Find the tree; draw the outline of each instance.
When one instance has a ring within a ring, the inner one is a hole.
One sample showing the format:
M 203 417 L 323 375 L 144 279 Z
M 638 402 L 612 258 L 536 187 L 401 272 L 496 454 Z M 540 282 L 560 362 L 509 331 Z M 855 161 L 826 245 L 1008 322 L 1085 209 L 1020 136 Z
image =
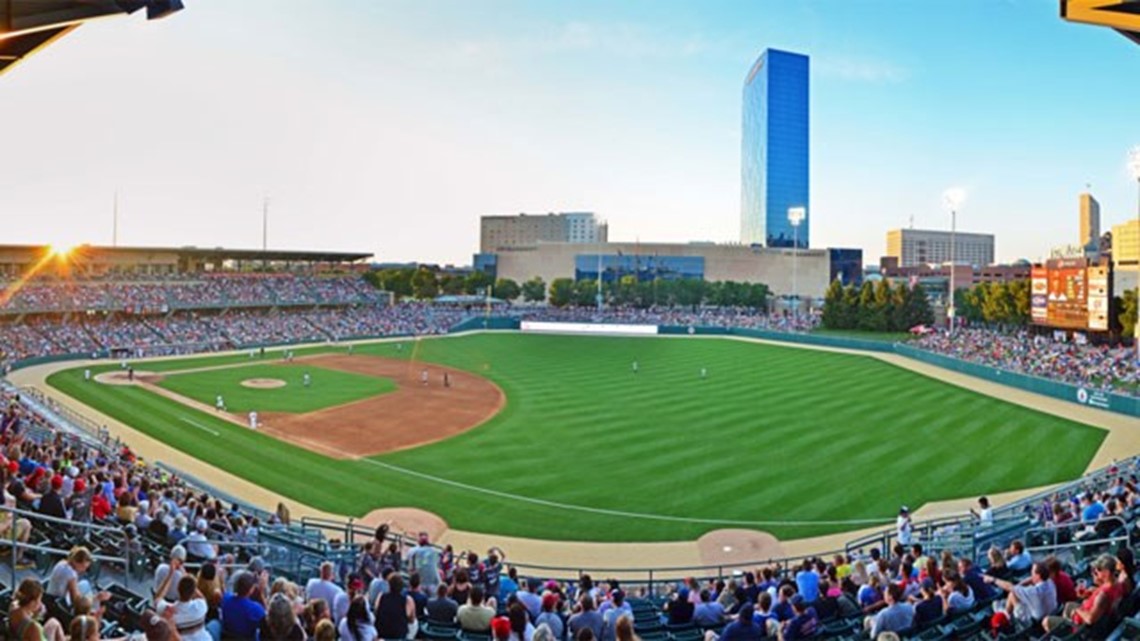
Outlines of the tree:
M 523 297 L 526 302 L 543 302 L 546 298 L 546 285 L 544 281 L 541 277 L 535 276 L 522 284 L 521 291 Z
M 488 287 L 492 287 L 494 283 L 493 277 L 488 273 L 481 271 L 474 271 L 463 278 L 463 292 L 469 295 L 481 294 L 485 292 Z
M 444 274 L 438 277 L 438 287 L 441 293 L 447 295 L 459 295 L 464 293 L 465 278 L 452 274 Z
M 390 292 L 398 299 L 413 296 L 412 278 L 416 270 L 409 268 L 389 268 L 381 270 L 369 272 L 364 275 L 365 280 L 382 290 Z
M 574 295 L 574 281 L 569 278 L 557 278 L 550 283 L 549 294 L 549 302 L 552 306 L 561 308 L 567 306 L 573 301 Z
M 435 273 L 421 266 L 413 275 L 411 279 L 411 284 L 414 296 L 418 299 L 431 299 L 438 295 L 439 288 Z
M 856 328 L 865 331 L 876 331 L 875 304 L 875 295 L 874 284 L 870 281 L 865 280 L 862 285 L 859 294 L 856 318 Z
M 894 293 L 890 281 L 884 277 L 875 285 L 872 321 L 874 331 L 895 331 L 896 328 L 891 325 L 894 317 Z
M 822 325 L 826 328 L 831 329 L 844 329 L 844 320 L 846 316 L 846 310 L 844 306 L 844 288 L 839 279 L 835 279 L 829 285 L 825 294 L 821 320 Z
M 1011 297 L 1012 305 L 1010 322 L 1016 325 L 1023 326 L 1029 323 L 1031 312 L 1031 293 L 1030 282 L 1027 278 L 1022 280 L 1011 281 L 1008 285 L 1009 292 Z
M 916 283 L 913 287 L 903 289 L 902 313 L 901 317 L 903 321 L 900 330 L 907 330 L 919 325 L 933 325 L 934 317 L 926 291 L 921 284 Z
M 493 289 L 493 295 L 498 298 L 507 301 L 511 301 L 517 299 L 521 293 L 521 289 L 518 283 L 511 279 L 503 278 L 496 280 Z
M 573 304 L 582 307 L 587 307 L 594 306 L 598 303 L 596 299 L 598 290 L 596 281 L 592 279 L 580 280 L 573 284 Z
M 1117 311 L 1116 323 L 1121 329 L 1121 337 L 1137 339 L 1136 329 L 1137 315 L 1137 308 L 1138 302 L 1136 289 L 1124 290 L 1122 296 L 1116 297 L 1114 301 L 1114 307 Z

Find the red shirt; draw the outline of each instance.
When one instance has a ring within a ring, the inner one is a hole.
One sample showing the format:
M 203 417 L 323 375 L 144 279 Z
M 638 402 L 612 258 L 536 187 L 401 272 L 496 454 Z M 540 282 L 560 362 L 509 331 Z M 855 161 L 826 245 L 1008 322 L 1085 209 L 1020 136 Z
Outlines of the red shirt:
M 107 518 L 111 513 L 111 506 L 105 495 L 99 493 L 94 496 L 92 500 L 92 518 L 99 520 Z
M 1065 571 L 1060 571 L 1052 577 L 1056 590 L 1058 603 L 1062 604 L 1079 600 L 1078 598 L 1073 580 Z

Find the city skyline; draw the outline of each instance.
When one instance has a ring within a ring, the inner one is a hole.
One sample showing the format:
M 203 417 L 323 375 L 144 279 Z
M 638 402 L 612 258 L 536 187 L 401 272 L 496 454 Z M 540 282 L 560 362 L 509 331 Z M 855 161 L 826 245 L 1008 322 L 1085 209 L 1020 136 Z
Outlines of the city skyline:
M 110 244 L 113 194 L 119 192 L 120 244 L 260 247 L 262 199 L 270 196 L 270 247 L 373 251 L 378 260 L 468 264 L 479 243 L 479 215 L 525 211 L 593 211 L 609 223 L 612 240 L 733 242 L 739 236 L 740 82 L 759 53 L 770 46 L 811 55 L 812 246 L 861 247 L 868 264 L 884 253 L 883 233 L 895 227 L 949 228 L 940 200 L 944 188 L 959 184 L 969 194 L 959 213 L 959 229 L 997 235 L 997 260 L 1040 259 L 1055 245 L 1078 241 L 1078 195 L 1091 181 L 1105 230 L 1135 216 L 1135 186 L 1124 171 L 1125 153 L 1140 137 L 1130 106 L 1140 101 L 1140 88 L 1121 80 L 1140 72 L 1136 45 L 1105 30 L 1064 23 L 1049 1 L 928 5 L 823 2 L 788 6 L 728 3 L 699 8 L 683 3 L 583 3 L 565 7 L 496 2 L 471 8 L 460 3 L 346 2 L 331 6 L 251 1 L 229 6 L 197 0 L 168 20 L 150 24 L 135 17 L 91 22 L 0 78 L 0 117 L 11 124 L 0 157 L 0 207 L 7 243 Z

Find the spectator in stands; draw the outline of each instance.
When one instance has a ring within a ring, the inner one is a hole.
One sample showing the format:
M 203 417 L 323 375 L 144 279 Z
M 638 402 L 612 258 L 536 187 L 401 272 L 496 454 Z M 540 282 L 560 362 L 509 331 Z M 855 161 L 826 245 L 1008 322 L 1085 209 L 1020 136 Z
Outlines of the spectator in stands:
M 184 547 L 177 545 L 172 548 L 168 562 L 159 565 L 155 571 L 153 584 L 154 590 L 153 599 L 157 609 L 161 598 L 171 602 L 177 601 L 179 597 L 179 584 L 184 573 L 183 568 L 186 558 L 186 551 Z
M 612 591 L 610 597 L 612 604 L 602 615 L 603 619 L 603 630 L 602 641 L 613 641 L 615 633 L 615 627 L 618 620 L 624 616 L 632 616 L 632 609 L 625 601 L 625 596 L 623 590 L 617 589 Z
M 635 632 L 632 617 L 624 616 L 619 618 L 615 626 L 615 633 L 616 641 L 641 641 L 640 637 Z M 532 641 L 544 641 L 536 631 Z M 550 632 L 548 627 L 546 632 Z
M 370 583 L 374 579 L 382 576 L 380 561 L 382 554 L 382 543 L 378 541 L 369 541 L 363 547 L 357 567 L 357 571 L 366 583 Z
M 212 562 L 206 562 L 200 567 L 197 578 L 197 588 L 206 600 L 210 608 L 209 619 L 214 619 L 220 617 L 220 611 L 225 595 L 225 571 Z
M 40 499 L 37 510 L 41 514 L 60 519 L 67 519 L 68 515 L 60 491 L 63 486 L 63 477 L 57 474 L 51 477 L 49 489 Z
M 678 625 L 688 623 L 692 620 L 694 614 L 695 608 L 689 598 L 690 593 L 688 587 L 681 587 L 663 606 L 664 611 L 667 613 L 669 625 Z
M 804 561 L 802 569 L 796 573 L 795 578 L 798 594 L 808 603 L 813 603 L 820 599 L 820 575 L 815 571 L 813 559 L 808 559 Z
M 556 611 L 559 603 L 558 595 L 552 592 L 547 592 L 542 597 L 542 611 L 535 621 L 536 626 L 540 629 L 544 626 L 548 627 L 555 639 L 562 640 L 564 633 L 564 624 L 562 619 Z
M 378 637 L 378 632 L 373 622 L 373 615 L 369 612 L 365 597 L 357 596 L 350 604 L 346 616 L 340 620 L 337 628 L 341 641 L 375 641 Z M 405 637 L 401 636 L 385 638 L 400 639 Z
M 938 620 L 943 617 L 943 610 L 942 601 L 935 580 L 929 577 L 923 579 L 921 583 L 921 599 L 914 602 L 914 613 L 913 626 L 918 627 L 926 625 Z
M 325 619 L 318 622 L 315 628 L 312 636 L 315 641 L 337 641 L 338 632 L 337 627 L 332 621 Z
M 989 527 L 993 525 L 993 512 L 988 497 L 983 496 L 978 499 L 978 511 L 971 509 L 970 511 L 973 516 L 978 519 L 978 525 L 981 527 Z
M 235 576 L 233 592 L 226 593 L 221 604 L 223 636 L 237 639 L 250 640 L 255 639 L 262 622 L 266 616 L 266 610 L 261 604 L 251 598 L 261 583 L 264 592 L 269 574 L 263 573 L 260 578 L 247 571 L 241 571 Z
M 305 632 L 297 619 L 293 602 L 283 593 L 277 593 L 272 595 L 269 601 L 266 614 L 259 631 L 259 641 L 305 641 L 306 637 Z
M 173 611 L 172 621 L 182 641 L 212 641 L 221 637 L 222 629 L 221 622 L 216 619 L 207 621 L 209 607 L 202 595 L 198 592 L 196 580 L 192 575 L 181 576 L 176 586 L 177 601 L 156 600 L 157 612 L 161 615 L 168 609 Z
M 877 610 L 885 605 L 881 575 L 879 574 L 872 574 L 869 578 L 869 583 L 861 586 L 857 594 L 857 603 L 864 613 L 869 613 Z
M 944 578 L 941 593 L 944 612 L 947 614 L 963 612 L 973 608 L 976 598 L 974 592 L 958 573 L 948 573 Z
M 488 554 L 482 564 L 482 570 L 485 592 L 489 596 L 500 597 L 500 586 L 501 576 L 503 572 L 503 563 L 507 557 L 500 547 L 493 547 L 488 550 Z
M 424 589 L 433 592 L 440 583 L 441 579 L 440 572 L 440 554 L 439 549 L 431 545 L 428 532 L 421 532 L 418 537 L 418 544 L 410 553 L 410 564 L 409 571 L 418 574 L 420 578 L 420 582 Z
M 510 633 L 507 641 L 532 641 L 534 631 L 534 627 L 530 622 L 525 606 L 516 601 L 508 607 L 508 616 L 510 627 Z
M 449 624 L 454 623 L 458 610 L 459 606 L 457 602 L 448 596 L 448 586 L 441 584 L 437 586 L 435 598 L 428 601 L 426 608 L 427 610 L 427 621 L 434 623 L 442 623 Z
M 0 516 L 0 539 L 7 541 L 12 540 L 13 528 L 15 529 L 16 540 L 20 543 L 27 543 L 32 529 L 31 523 L 27 518 L 19 517 L 9 511 L 1 511 Z M 16 509 L 16 499 L 8 492 L 7 473 L 7 467 L 0 467 L 0 489 L 3 493 L 3 503 L 5 508 Z M 22 569 L 26 564 L 23 550 L 18 547 L 16 565 Z
M 1061 616 L 1052 615 L 1045 618 L 1043 626 L 1047 633 L 1058 629 L 1066 624 L 1095 626 L 1103 617 L 1111 615 L 1116 605 L 1124 595 L 1117 578 L 1117 567 L 1116 559 L 1109 555 L 1102 555 L 1093 563 L 1093 576 L 1095 588 L 1081 596 L 1085 599 L 1078 603 L 1067 603 Z
M 989 576 L 1008 580 L 1014 578 L 1013 572 L 1007 566 L 1006 559 L 999 547 L 993 546 L 988 550 L 987 554 L 989 566 L 984 573 Z
M 484 600 L 484 593 L 482 588 L 476 585 L 470 589 L 469 602 L 459 607 L 457 613 L 456 618 L 462 630 L 484 633 L 489 630 L 491 620 L 495 615 L 496 609 L 491 603 L 494 599 L 489 599 L 485 605 Z
M 208 521 L 204 518 L 199 518 L 196 523 L 194 532 L 187 536 L 183 543 L 190 559 L 197 562 L 208 561 L 215 561 L 218 557 L 218 547 L 207 539 L 207 533 L 209 529 Z
M 81 580 L 80 576 L 91 566 L 93 559 L 88 549 L 78 545 L 70 551 L 66 559 L 61 560 L 54 566 L 47 584 L 46 593 L 57 598 L 65 598 L 72 604 L 76 603 L 86 594 L 91 592 L 90 586 L 86 580 Z M 99 604 L 109 599 L 111 594 L 105 592 L 100 592 L 93 596 L 94 601 Z
M 332 615 L 334 620 L 339 621 L 345 617 L 351 602 L 357 595 L 365 596 L 365 603 L 368 605 L 367 597 L 365 591 L 365 584 L 359 575 L 354 574 L 350 574 L 346 582 L 346 586 L 347 590 L 336 592 L 334 598 L 332 609 Z M 310 595 L 309 600 L 313 599 Z M 325 597 L 317 597 L 322 599 Z
M 579 599 L 575 614 L 567 622 L 570 634 L 576 636 L 584 629 L 589 629 L 593 637 L 599 641 L 603 639 L 604 620 L 595 609 L 594 599 L 588 594 L 584 594 Z M 687 597 L 684 602 L 690 609 L 690 619 L 692 606 L 688 603 Z
M 1040 621 L 1055 610 L 1058 604 L 1055 584 L 1050 580 L 1048 568 L 1043 563 L 1034 563 L 1030 578 L 1016 584 L 1001 579 L 987 578 L 987 583 L 993 583 L 1008 593 L 1006 608 L 1006 612 L 1024 625 L 1031 625 Z
M 43 609 L 42 599 L 44 592 L 42 585 L 33 577 L 22 580 L 13 596 L 13 607 L 9 614 L 8 627 L 9 638 L 15 641 L 66 641 L 66 636 L 59 621 L 53 618 L 41 625 L 36 621 Z
M 782 638 L 786 641 L 794 641 L 813 637 L 817 632 L 819 621 L 815 610 L 802 594 L 796 594 L 790 601 L 795 614 L 792 619 L 782 624 Z
M 722 633 L 718 635 L 712 630 L 707 631 L 705 635 L 706 641 L 757 641 L 766 635 L 766 630 L 754 619 L 754 609 L 752 603 L 746 602 L 741 608 L 736 620 L 726 625 Z
M 537 619 L 542 610 L 542 599 L 536 592 L 539 586 L 538 580 L 533 578 L 520 580 L 519 589 L 516 594 L 517 599 L 523 604 L 532 620 Z
M 906 630 L 912 627 L 914 616 L 914 607 L 903 600 L 903 588 L 897 584 L 889 584 L 885 592 L 886 607 L 873 616 L 865 618 L 865 629 L 869 631 L 871 639 L 876 639 L 881 632 L 897 632 Z
M 715 627 L 723 623 L 725 615 L 725 611 L 719 602 L 712 600 L 712 596 L 708 589 L 702 589 L 699 594 L 700 598 L 700 604 L 696 606 L 692 621 L 697 625 L 703 627 Z
M 338 598 L 344 591 L 334 582 L 335 572 L 334 563 L 326 561 L 321 564 L 319 571 L 319 577 L 310 579 L 307 584 L 305 590 L 306 600 L 321 599 L 335 608 Z
M 1006 559 L 1006 564 L 1010 571 L 1018 575 L 1030 570 L 1033 562 L 1031 556 L 1025 549 L 1024 543 L 1022 541 L 1015 539 L 1010 544 Z
M 389 591 L 379 597 L 375 606 L 376 627 L 379 635 L 384 639 L 415 638 L 418 628 L 415 600 L 404 592 L 404 580 L 398 572 L 392 572 L 387 579 L 390 585 Z

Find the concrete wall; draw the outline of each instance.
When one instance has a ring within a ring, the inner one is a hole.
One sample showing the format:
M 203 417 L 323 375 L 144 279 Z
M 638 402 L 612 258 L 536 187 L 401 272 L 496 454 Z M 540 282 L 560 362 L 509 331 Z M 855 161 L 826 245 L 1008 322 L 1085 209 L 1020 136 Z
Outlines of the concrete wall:
M 738 245 L 668 244 L 659 243 L 550 244 L 540 243 L 534 250 L 504 251 L 498 253 L 498 276 L 522 282 L 538 275 L 547 283 L 557 278 L 574 278 L 576 255 L 587 254 L 616 255 L 619 250 L 624 255 L 661 256 L 700 256 L 705 258 L 705 279 L 711 281 L 729 280 L 741 282 L 765 283 L 776 295 L 789 294 L 793 292 L 793 249 L 754 248 Z M 800 250 L 795 262 L 797 289 L 801 296 L 822 297 L 829 283 L 829 258 L 826 250 L 818 249 Z

